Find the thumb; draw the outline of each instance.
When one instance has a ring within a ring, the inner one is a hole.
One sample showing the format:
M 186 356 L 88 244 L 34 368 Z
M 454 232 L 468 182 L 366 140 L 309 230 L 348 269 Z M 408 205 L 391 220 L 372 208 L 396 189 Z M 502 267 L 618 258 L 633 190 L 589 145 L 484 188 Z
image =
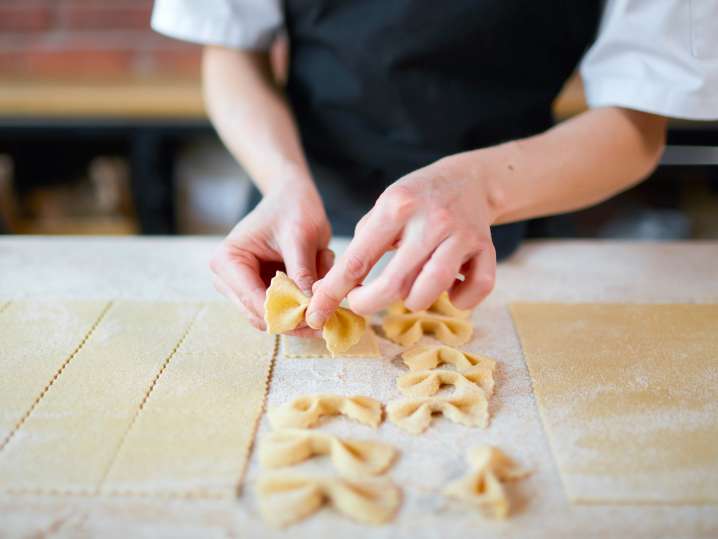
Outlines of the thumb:
M 296 237 L 286 243 L 282 248 L 282 254 L 287 274 L 297 285 L 305 295 L 312 296 L 312 286 L 317 279 L 317 249 L 315 243 L 304 239 Z

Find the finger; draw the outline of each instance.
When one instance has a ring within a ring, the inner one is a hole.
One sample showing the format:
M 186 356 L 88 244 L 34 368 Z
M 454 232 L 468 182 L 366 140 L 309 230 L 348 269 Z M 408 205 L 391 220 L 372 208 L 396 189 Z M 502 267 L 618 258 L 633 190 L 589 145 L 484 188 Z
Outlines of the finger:
M 242 303 L 236 293 L 223 282 L 220 277 L 215 275 L 213 278 L 213 282 L 216 290 L 229 299 L 241 310 L 253 327 L 260 331 L 266 331 L 266 325 L 263 319 L 258 318 L 248 311 L 246 307 Z
M 215 255 L 210 264 L 211 269 L 234 294 L 251 315 L 258 319 L 263 320 L 264 314 L 264 300 L 266 293 L 266 286 L 260 276 L 258 260 L 252 255 L 244 251 L 237 251 L 232 253 L 224 246 Z
M 415 228 L 408 229 L 396 253 L 384 270 L 373 282 L 352 291 L 350 299 L 351 309 L 360 314 L 369 315 L 383 309 L 401 298 L 402 292 L 407 293 L 411 290 L 413 283 L 421 268 L 437 246 L 443 241 L 444 237 L 431 234 L 424 234 L 423 230 L 424 224 L 417 224 Z
M 307 327 L 302 327 L 304 328 L 300 328 L 284 333 L 286 335 L 304 338 L 321 338 L 321 330 L 315 330 L 311 328 Z
M 403 227 L 403 223 L 393 219 L 382 218 L 381 212 L 373 212 L 360 232 L 356 235 L 347 248 L 344 254 L 333 266 L 322 280 L 321 284 L 315 288 L 313 296 L 308 309 L 307 321 L 310 327 L 319 329 L 339 305 L 350 290 L 363 280 L 374 265 L 389 248 Z
M 468 247 L 466 240 L 455 234 L 440 244 L 423 267 L 404 302 L 406 307 L 415 311 L 427 309 L 439 296 L 443 292 L 451 288 L 455 281 L 464 261 L 472 254 L 467 252 Z
M 288 275 L 297 285 L 305 295 L 310 296 L 312 293 L 312 286 L 317 279 L 317 247 L 315 242 L 307 238 L 295 236 L 285 240 L 280 243 L 281 252 Z
M 326 248 L 319 251 L 317 255 L 317 276 L 319 280 L 315 282 L 312 286 L 313 291 L 318 281 L 326 276 L 326 275 L 333 265 L 335 260 L 335 253 L 330 249 Z
M 467 269 L 464 273 L 465 277 L 464 281 L 456 284 L 450 292 L 450 298 L 452 302 L 457 308 L 464 309 L 469 309 L 473 308 L 481 302 L 493 289 L 495 281 L 496 271 L 496 253 L 493 245 L 489 240 L 486 246 L 477 254 L 470 259 Z

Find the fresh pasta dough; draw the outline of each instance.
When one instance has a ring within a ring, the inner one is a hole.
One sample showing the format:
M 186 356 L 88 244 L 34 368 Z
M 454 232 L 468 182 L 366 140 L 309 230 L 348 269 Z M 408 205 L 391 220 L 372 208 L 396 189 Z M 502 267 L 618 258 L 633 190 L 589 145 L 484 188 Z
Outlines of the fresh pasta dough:
M 458 500 L 469 505 L 483 509 L 496 518 L 505 519 L 509 515 L 510 503 L 506 492 L 503 483 L 523 478 L 527 476 L 529 472 L 519 467 L 516 463 L 497 448 L 486 445 L 468 450 L 467 458 L 470 468 L 469 472 L 463 477 L 448 484 L 444 490 L 444 495 Z
M 432 334 L 440 341 L 447 345 L 458 346 L 464 344 L 470 340 L 473 330 L 470 320 L 471 311 L 460 310 L 453 306 L 449 300 L 448 293 L 444 292 L 427 310 L 412 312 L 401 303 L 397 303 L 389 308 L 382 325 L 386 336 L 393 341 L 403 346 L 410 346 L 416 343 L 426 334 Z
M 418 434 L 426 430 L 431 422 L 433 413 L 440 413 L 449 420 L 467 426 L 473 426 L 486 427 L 488 423 L 488 402 L 484 392 L 478 385 L 471 388 L 465 388 L 448 396 L 410 397 L 400 399 L 390 402 L 387 406 L 387 418 L 401 428 L 412 434 Z
M 448 364 L 460 371 L 464 371 L 472 367 L 481 366 L 493 371 L 497 362 L 490 358 L 473 355 L 449 346 L 435 345 L 418 345 L 402 353 L 402 358 L 406 366 L 411 370 L 423 370 L 435 368 L 444 364 Z
M 314 426 L 322 416 L 342 415 L 377 429 L 382 420 L 382 407 L 381 403 L 369 397 L 361 396 L 348 397 L 329 394 L 312 395 L 302 396 L 290 402 L 269 410 L 268 418 L 272 427 L 276 429 L 285 428 L 305 428 Z
M 423 312 L 434 315 L 448 316 L 454 318 L 459 318 L 464 319 L 470 317 L 472 311 L 458 309 L 452 304 L 449 298 L 448 292 L 443 292 L 431 306 Z M 387 308 L 388 314 L 408 314 L 413 313 L 401 302 L 397 302 Z
M 543 423 L 568 497 L 573 503 L 607 503 L 718 504 L 718 400 L 716 396 L 716 359 L 718 355 L 718 304 L 609 304 L 518 303 L 511 305 L 511 311 L 519 336 Z
M 464 376 L 481 387 L 489 398 L 493 394 L 495 382 L 493 376 L 496 365 L 496 361 L 490 358 L 470 354 L 448 346 L 419 345 L 404 352 L 401 357 L 405 365 L 412 371 L 426 371 L 444 365 L 451 365 L 458 371 L 464 374 Z
M 304 320 L 309 300 L 285 273 L 278 271 L 272 280 L 266 294 L 264 306 L 264 314 L 267 330 L 271 334 L 284 333 L 297 328 Z M 366 329 L 366 322 L 364 318 L 343 307 L 339 307 L 326 322 L 322 331 L 322 336 L 331 355 L 336 355 L 348 350 L 360 340 Z
M 283 429 L 267 434 L 261 441 L 259 447 L 259 461 L 264 468 L 274 468 L 293 465 L 318 455 L 328 455 L 334 466 L 342 475 L 357 477 L 382 474 L 391 466 L 396 456 L 396 450 L 393 446 L 379 442 L 344 439 L 327 433 L 304 429 Z
M 282 353 L 285 358 L 301 359 L 304 358 L 328 358 L 333 357 L 327 348 L 326 343 L 323 339 L 299 337 L 288 335 L 283 335 L 281 339 L 282 343 Z M 358 342 L 347 350 L 341 353 L 342 358 L 349 358 L 353 357 L 362 358 L 381 358 L 381 351 L 376 336 L 370 325 L 366 330 Z
M 476 367 L 463 372 L 441 369 L 417 371 L 411 371 L 397 378 L 397 388 L 405 395 L 411 397 L 423 397 L 435 395 L 443 385 L 453 385 L 456 391 L 469 392 L 477 386 L 484 390 L 485 394 L 489 396 L 493 390 L 493 380 L 491 373 Z
M 359 479 L 340 477 L 324 477 L 294 472 L 270 472 L 259 479 L 257 487 L 260 511 L 266 522 L 277 527 L 283 527 L 303 519 L 314 513 L 327 503 L 343 514 L 361 523 L 378 525 L 391 520 L 397 511 L 401 502 L 401 493 L 397 486 L 389 479 L 384 477 Z

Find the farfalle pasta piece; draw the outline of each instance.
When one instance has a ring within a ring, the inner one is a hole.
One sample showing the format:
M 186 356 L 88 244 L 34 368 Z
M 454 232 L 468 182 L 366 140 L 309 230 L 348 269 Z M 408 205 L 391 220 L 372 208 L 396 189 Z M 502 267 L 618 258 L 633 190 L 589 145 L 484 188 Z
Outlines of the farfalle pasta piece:
M 323 328 L 322 335 L 325 341 L 327 349 L 333 356 L 350 349 L 353 345 L 357 344 L 366 330 L 366 320 L 362 317 L 345 308 L 339 307 L 329 318 L 326 322 Z
M 460 310 L 452 305 L 445 291 L 427 310 L 411 312 L 400 302 L 389 307 L 388 312 L 383 321 L 382 326 L 387 337 L 393 341 L 403 346 L 410 346 L 416 343 L 424 334 L 433 334 L 437 339 L 446 344 L 456 346 L 466 343 L 470 339 L 473 332 L 473 328 L 469 319 L 471 311 Z
M 462 345 L 469 341 L 473 332 L 473 328 L 470 321 L 438 315 L 427 314 L 424 310 L 413 314 L 387 315 L 382 322 L 382 327 L 387 338 L 403 346 L 410 346 L 416 343 L 425 335 L 430 334 L 443 343 L 454 346 Z
M 266 522 L 278 527 L 283 527 L 306 518 L 327 503 L 343 514 L 361 523 L 378 525 L 391 520 L 396 513 L 401 503 L 401 493 L 397 486 L 388 478 L 375 478 L 353 479 L 341 477 L 319 477 L 307 474 L 276 472 L 260 477 L 257 487 L 260 511 Z
M 440 388 L 445 385 L 455 386 L 456 391 L 469 392 L 478 387 L 482 389 L 485 395 L 490 396 L 493 391 L 494 382 L 490 370 L 478 367 L 473 367 L 463 372 L 442 369 L 415 371 L 411 371 L 397 378 L 397 387 L 404 395 L 412 397 L 426 397 L 434 395 L 439 392 Z
M 490 358 L 471 354 L 462 351 L 445 345 L 418 345 L 402 353 L 401 357 L 406 366 L 412 371 L 419 371 L 433 369 L 445 364 L 452 365 L 457 371 L 461 372 L 473 382 L 481 386 L 489 397 L 493 394 L 495 384 L 493 375 L 496 365 L 496 361 Z
M 444 488 L 444 494 L 465 503 L 485 509 L 494 517 L 504 519 L 509 515 L 510 503 L 503 484 L 508 481 L 520 479 L 527 476 L 530 472 L 521 467 L 497 448 L 486 445 L 469 450 L 467 457 L 471 469 L 465 476 L 452 482 Z
M 273 334 L 283 333 L 295 329 L 304 321 L 309 300 L 285 273 L 277 271 L 267 290 L 264 306 L 264 315 L 268 333 Z M 362 317 L 343 307 L 339 307 L 326 322 L 322 331 L 322 336 L 330 353 L 334 356 L 348 350 L 360 340 L 366 329 L 366 320 Z
M 423 312 L 431 314 L 447 316 L 455 318 L 468 318 L 471 314 L 471 310 L 463 310 L 459 309 L 452 304 L 449 297 L 448 292 L 443 292 L 431 306 Z M 393 304 L 387 308 L 388 314 L 410 314 L 413 312 L 404 306 L 403 302 L 400 301 Z
M 427 429 L 432 420 L 432 414 L 439 413 L 451 421 L 468 426 L 486 427 L 488 423 L 488 402 L 485 394 L 480 387 L 474 387 L 470 390 L 456 391 L 449 396 L 409 397 L 390 402 L 387 406 L 387 418 L 401 428 L 412 434 L 418 434 Z
M 277 271 L 271 281 L 266 293 L 264 308 L 264 317 L 267 327 L 267 332 L 271 334 L 280 334 L 297 328 L 305 319 L 306 310 L 310 301 L 289 277 L 281 271 Z
M 345 439 L 326 433 L 304 429 L 283 429 L 264 436 L 259 444 L 259 457 L 261 465 L 266 468 L 274 468 L 296 464 L 317 455 L 329 455 L 334 466 L 342 475 L 359 477 L 367 475 L 376 475 L 384 473 L 391 465 L 396 457 L 396 450 L 393 446 L 379 442 Z
M 348 397 L 329 394 L 320 394 L 318 395 L 308 395 L 299 397 L 290 402 L 269 410 L 268 418 L 272 427 L 276 429 L 285 428 L 306 428 L 315 425 L 322 416 L 342 415 L 375 428 L 382 422 L 382 407 L 381 403 L 369 397 L 361 396 Z

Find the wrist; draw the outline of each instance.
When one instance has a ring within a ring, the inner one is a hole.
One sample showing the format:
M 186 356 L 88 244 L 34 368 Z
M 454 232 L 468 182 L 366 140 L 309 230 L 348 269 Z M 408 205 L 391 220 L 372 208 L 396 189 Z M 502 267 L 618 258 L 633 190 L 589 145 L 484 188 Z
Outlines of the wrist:
M 319 196 L 307 166 L 289 162 L 285 162 L 275 167 L 268 178 L 258 186 L 262 192 L 263 196 L 276 196 L 274 195 L 286 196 L 290 194 L 294 195 L 311 196 Z
M 470 190 L 475 193 L 479 200 L 479 205 L 487 213 L 488 220 L 491 225 L 501 221 L 507 210 L 506 175 L 515 172 L 515 167 L 507 158 L 506 152 L 501 146 L 459 153 L 442 159 L 449 172 L 446 177 L 461 178 L 466 178 L 471 186 Z

